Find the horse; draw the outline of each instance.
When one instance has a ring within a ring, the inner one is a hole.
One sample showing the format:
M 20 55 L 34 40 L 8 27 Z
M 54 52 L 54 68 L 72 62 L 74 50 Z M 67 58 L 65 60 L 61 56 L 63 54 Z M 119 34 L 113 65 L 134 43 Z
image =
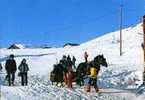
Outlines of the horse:
M 56 83 L 56 85 L 57 87 L 60 82 L 62 87 L 63 86 L 63 82 L 67 83 L 66 82 L 66 78 L 67 68 L 64 68 L 62 63 L 58 63 L 60 64 L 55 64 L 53 65 L 53 69 L 50 74 L 50 81 L 52 82 L 52 86 L 55 81 Z M 75 82 L 76 82 L 77 78 L 77 76 L 78 76 L 76 72 L 72 72 L 72 81 Z
M 84 62 L 83 62 L 79 64 L 76 70 L 77 76 L 77 78 L 76 83 L 81 86 L 84 85 L 84 80 L 85 76 L 89 74 L 89 69 L 88 71 L 89 67 L 88 63 Z M 96 75 L 97 73 L 97 76 L 100 70 L 101 65 L 107 67 L 108 67 L 108 65 L 106 59 L 106 57 L 105 59 L 103 54 L 101 55 L 96 56 L 92 61 L 89 62 L 92 62 L 97 69 Z
M 64 78 L 64 73 L 65 71 L 62 65 L 61 64 L 57 64 L 53 66 L 54 68 L 52 72 L 50 74 L 50 79 L 52 83 L 52 86 L 55 81 L 56 83 L 56 85 L 57 87 L 60 82 L 62 84 L 59 86 L 63 86 Z

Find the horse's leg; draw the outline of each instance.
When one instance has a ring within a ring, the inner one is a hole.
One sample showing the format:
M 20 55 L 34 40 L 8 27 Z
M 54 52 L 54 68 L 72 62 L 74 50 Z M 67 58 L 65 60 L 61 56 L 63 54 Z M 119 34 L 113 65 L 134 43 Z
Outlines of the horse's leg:
M 74 82 L 78 85 L 79 85 L 79 81 L 78 83 L 79 79 L 78 76 L 76 76 Z
M 81 77 L 81 81 L 80 82 L 82 87 L 84 84 L 84 80 L 82 75 Z
M 97 77 L 94 81 L 94 87 L 97 93 L 99 90 L 97 82 Z
M 82 75 L 82 85 L 84 85 L 84 79 Z
M 59 78 L 57 74 L 56 81 L 56 86 L 58 86 L 59 80 Z
M 81 81 L 81 76 L 80 74 L 78 82 L 81 88 L 81 83 L 82 79 Z
M 84 86 L 84 77 L 85 76 L 81 75 L 81 85 Z
M 65 85 L 65 73 L 63 73 L 63 88 Z
M 66 72 L 64 76 L 65 84 L 67 84 L 67 79 Z
M 58 82 L 56 82 L 55 86 L 58 86 Z
M 61 87 L 63 87 L 63 82 L 61 82 Z
M 61 83 L 60 87 L 64 86 L 63 85 L 63 73 L 61 74 L 60 85 Z
M 80 86 L 82 86 L 82 77 L 81 75 L 80 82 Z
M 80 87 L 81 87 L 81 80 L 79 78 L 77 82 Z

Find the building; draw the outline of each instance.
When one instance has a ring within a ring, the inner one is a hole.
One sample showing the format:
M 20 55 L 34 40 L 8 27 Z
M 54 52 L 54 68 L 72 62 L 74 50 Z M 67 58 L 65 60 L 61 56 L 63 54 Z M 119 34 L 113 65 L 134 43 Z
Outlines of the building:
M 7 49 L 24 49 L 25 47 L 23 45 L 19 44 L 13 44 Z
M 79 44 L 67 43 L 62 47 L 65 48 L 70 48 L 76 46 L 80 45 Z

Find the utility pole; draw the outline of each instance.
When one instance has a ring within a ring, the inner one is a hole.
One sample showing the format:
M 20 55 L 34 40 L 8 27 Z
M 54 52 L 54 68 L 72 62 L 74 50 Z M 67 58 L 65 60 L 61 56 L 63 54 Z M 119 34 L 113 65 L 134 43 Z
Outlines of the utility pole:
M 143 35 L 144 41 L 144 66 L 143 79 L 143 84 L 145 84 L 145 14 L 143 17 L 143 29 L 144 37 Z
M 121 4 L 120 9 L 120 56 L 122 56 L 122 16 L 123 8 L 123 4 Z

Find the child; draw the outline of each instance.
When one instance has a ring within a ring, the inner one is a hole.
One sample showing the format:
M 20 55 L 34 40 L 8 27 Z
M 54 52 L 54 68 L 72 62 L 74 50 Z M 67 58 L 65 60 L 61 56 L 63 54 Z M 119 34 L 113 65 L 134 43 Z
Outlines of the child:
M 89 76 L 90 80 L 89 81 L 90 86 L 93 85 L 97 93 L 98 91 L 98 87 L 96 81 L 97 83 L 97 69 L 94 65 L 93 62 L 90 62 L 89 67 L 89 72 L 90 70 Z
M 95 68 L 93 62 L 90 62 L 89 65 L 88 72 L 88 76 L 86 77 L 87 81 L 87 83 L 85 87 L 85 90 L 88 92 L 92 91 L 91 90 L 91 86 L 93 85 L 97 93 L 98 91 L 98 87 L 96 83 L 97 75 L 96 76 L 97 71 L 96 66 Z

